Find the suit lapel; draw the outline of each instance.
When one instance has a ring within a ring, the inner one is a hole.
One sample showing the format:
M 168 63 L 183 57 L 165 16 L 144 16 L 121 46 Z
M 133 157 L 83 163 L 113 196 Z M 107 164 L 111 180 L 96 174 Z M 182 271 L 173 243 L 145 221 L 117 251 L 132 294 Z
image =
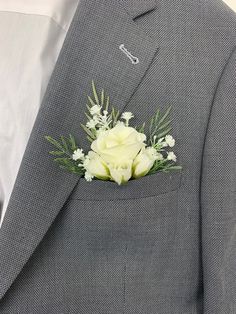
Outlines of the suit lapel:
M 63 171 L 53 163 L 48 151 L 53 147 L 44 139 L 44 135 L 50 135 L 56 138 L 61 135 L 74 134 L 80 146 L 88 148 L 84 133 L 79 124 L 85 121 L 84 111 L 87 98 L 87 94 L 91 95 L 91 80 L 94 79 L 98 90 L 105 89 L 110 98 L 113 105 L 122 110 L 129 101 L 151 63 L 158 50 L 158 43 L 148 36 L 132 19 L 155 8 L 156 1 L 118 0 L 81 0 L 75 14 L 52 75 L 31 134 L 21 165 L 2 226 L 0 230 L 0 298 L 2 298 L 38 245 L 61 209 L 80 177 Z M 120 49 L 120 45 L 126 48 L 131 54 L 139 59 L 139 63 L 133 64 L 128 56 Z

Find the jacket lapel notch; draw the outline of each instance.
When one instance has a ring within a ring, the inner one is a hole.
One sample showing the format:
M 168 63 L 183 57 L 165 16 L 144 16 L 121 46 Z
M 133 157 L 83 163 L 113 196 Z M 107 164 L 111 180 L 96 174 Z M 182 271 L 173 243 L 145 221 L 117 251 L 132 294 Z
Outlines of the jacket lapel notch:
M 131 17 L 133 19 L 137 18 L 137 17 L 155 9 L 157 6 L 157 0 L 120 0 L 125 9 Z

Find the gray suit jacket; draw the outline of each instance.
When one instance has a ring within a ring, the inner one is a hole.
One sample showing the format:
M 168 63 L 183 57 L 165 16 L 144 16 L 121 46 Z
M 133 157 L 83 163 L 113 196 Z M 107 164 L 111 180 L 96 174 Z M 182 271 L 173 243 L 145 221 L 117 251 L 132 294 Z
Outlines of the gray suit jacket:
M 60 54 L 32 132 L 17 178 L 0 234 L 0 313 L 97 314 L 236 314 L 236 308 L 236 67 L 236 14 L 219 0 L 81 0 Z M 149 120 L 158 107 L 163 113 L 171 104 L 172 134 L 176 140 L 175 153 L 184 170 L 168 173 L 160 172 L 131 182 L 126 186 L 121 187 L 112 182 L 93 181 L 89 183 L 85 179 L 63 171 L 54 163 L 48 153 L 52 146 L 43 137 L 49 134 L 53 136 L 74 134 L 80 146 L 89 148 L 80 124 L 85 120 L 84 114 L 87 94 L 91 94 L 91 82 L 93 78 L 99 91 L 102 87 L 110 96 L 112 104 L 122 110 L 133 111 L 136 125 Z M 135 64 L 118 48 L 122 43 L 140 62 Z

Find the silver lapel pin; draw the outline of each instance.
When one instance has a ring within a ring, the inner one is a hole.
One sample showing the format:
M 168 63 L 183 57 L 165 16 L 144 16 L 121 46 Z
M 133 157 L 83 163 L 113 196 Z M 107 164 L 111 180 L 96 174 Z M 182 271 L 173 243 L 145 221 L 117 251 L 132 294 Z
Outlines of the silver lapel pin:
M 137 64 L 139 63 L 139 59 L 131 54 L 124 46 L 124 44 L 121 44 L 119 47 L 120 50 L 125 53 L 127 57 L 131 60 L 132 64 Z

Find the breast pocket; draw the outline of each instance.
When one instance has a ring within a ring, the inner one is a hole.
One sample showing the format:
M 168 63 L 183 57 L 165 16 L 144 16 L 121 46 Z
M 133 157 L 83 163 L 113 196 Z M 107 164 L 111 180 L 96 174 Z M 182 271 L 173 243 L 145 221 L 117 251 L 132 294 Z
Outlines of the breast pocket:
M 182 171 L 173 171 L 168 173 L 159 171 L 153 174 L 142 177 L 138 179 L 131 180 L 125 185 L 119 186 L 116 182 L 98 180 L 94 180 L 87 182 L 84 178 L 80 178 L 68 200 L 68 206 L 67 210 L 71 212 L 74 218 L 72 219 L 77 225 L 81 222 L 87 229 L 94 231 L 93 235 L 96 235 L 96 243 L 99 238 L 103 238 L 109 239 L 108 235 L 113 234 L 114 241 L 114 234 L 117 234 L 117 243 L 125 237 L 133 237 L 132 233 L 138 230 L 142 233 L 159 235 L 169 237 L 174 231 L 178 222 L 186 220 L 186 213 L 181 213 L 178 204 L 178 192 L 181 185 Z
M 127 184 L 119 186 L 117 183 L 111 181 L 93 180 L 90 182 L 86 181 L 84 178 L 80 178 L 75 188 L 70 196 L 70 199 L 79 200 L 84 200 L 103 201 L 113 200 L 138 199 L 151 197 L 166 194 L 170 192 L 175 191 L 179 188 L 181 183 L 182 171 L 173 171 L 168 173 L 160 171 L 153 174 L 145 176 L 138 179 L 131 180 L 127 182 Z
M 174 171 L 168 173 L 160 172 L 130 181 L 125 185 L 120 186 L 114 182 L 95 180 L 88 182 L 81 177 L 70 196 L 64 211 L 64 217 L 62 225 L 66 227 L 66 233 L 71 243 L 76 243 L 79 253 L 78 262 L 81 267 L 78 272 L 82 277 L 82 287 L 88 286 L 88 292 L 94 286 L 94 293 L 104 291 L 104 287 L 108 287 L 106 295 L 113 291 L 117 291 L 123 295 L 124 287 L 126 284 L 126 293 L 134 295 L 136 287 L 139 292 L 146 286 L 146 299 L 158 298 L 162 290 L 154 287 L 166 284 L 164 270 L 167 262 L 175 257 L 177 236 L 184 228 L 186 221 L 186 214 L 178 204 L 178 197 L 181 184 L 182 171 Z M 59 232 L 63 233 L 62 226 Z M 126 277 L 126 283 L 123 282 Z

